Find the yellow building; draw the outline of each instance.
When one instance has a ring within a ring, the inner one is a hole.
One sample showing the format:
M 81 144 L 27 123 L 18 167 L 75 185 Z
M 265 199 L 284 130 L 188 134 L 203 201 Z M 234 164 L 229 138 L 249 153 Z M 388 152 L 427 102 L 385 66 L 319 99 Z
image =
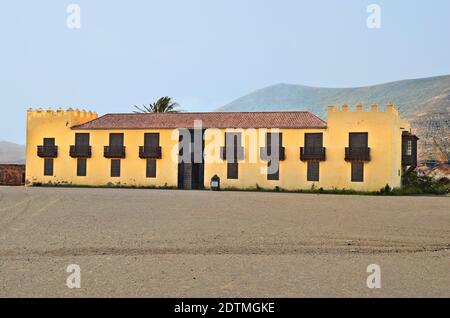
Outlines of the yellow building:
M 341 108 L 329 106 L 327 123 L 309 112 L 238 112 L 127 114 L 107 114 L 98 118 L 97 113 L 75 110 L 28 110 L 27 119 L 26 181 L 28 185 L 47 184 L 97 186 L 162 187 L 176 187 L 186 189 L 209 188 L 213 176 L 220 178 L 220 188 L 252 189 L 257 188 L 295 190 L 316 188 L 331 189 L 351 189 L 363 191 L 375 191 L 385 186 L 400 187 L 402 174 L 415 167 L 417 160 L 417 138 L 410 133 L 409 124 L 401 119 L 393 104 L 380 111 L 375 104 L 366 112 L 360 104 L 352 111 L 345 105 Z

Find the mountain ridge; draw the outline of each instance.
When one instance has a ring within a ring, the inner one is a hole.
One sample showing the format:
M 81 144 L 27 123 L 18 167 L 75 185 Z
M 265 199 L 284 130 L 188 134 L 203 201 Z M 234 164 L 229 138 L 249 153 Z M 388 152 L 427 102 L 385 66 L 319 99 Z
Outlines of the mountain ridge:
M 367 110 L 373 103 L 383 106 L 393 102 L 397 107 L 402 117 L 410 120 L 414 131 L 421 139 L 419 143 L 419 158 L 423 160 L 432 160 L 443 155 L 436 153 L 438 148 L 443 149 L 447 157 L 450 151 L 450 75 L 441 75 L 432 77 L 409 79 L 367 86 L 339 88 L 321 87 L 281 83 L 261 88 L 239 98 L 217 109 L 219 111 L 270 111 L 293 110 L 304 110 L 309 111 L 326 120 L 327 105 L 340 105 L 347 104 L 352 107 L 361 102 Z
M 11 142 L 5 141 L 0 141 L 0 164 L 24 164 L 25 162 L 25 145 L 22 145 Z

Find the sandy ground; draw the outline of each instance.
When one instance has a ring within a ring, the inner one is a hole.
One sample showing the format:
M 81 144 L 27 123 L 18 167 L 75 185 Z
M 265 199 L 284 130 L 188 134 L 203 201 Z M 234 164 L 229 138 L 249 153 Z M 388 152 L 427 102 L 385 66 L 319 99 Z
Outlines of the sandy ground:
M 450 197 L 388 197 L 236 192 L 178 191 L 172 190 L 51 188 L 0 187 L 0 296 L 46 296 L 205 297 L 261 297 L 350 296 L 377 297 L 381 296 L 450 297 Z M 78 264 L 81 268 L 81 289 L 69 289 L 66 285 L 68 264 Z M 378 264 L 381 268 L 381 289 L 369 289 L 366 285 L 368 264 Z

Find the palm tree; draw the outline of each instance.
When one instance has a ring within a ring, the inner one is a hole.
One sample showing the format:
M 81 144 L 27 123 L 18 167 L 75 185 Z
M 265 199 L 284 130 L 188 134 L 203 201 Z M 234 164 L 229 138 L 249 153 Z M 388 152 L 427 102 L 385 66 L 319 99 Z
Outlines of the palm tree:
M 181 111 L 179 110 L 174 109 L 180 105 L 177 103 L 172 101 L 170 97 L 166 96 L 160 98 L 155 102 L 148 105 L 149 106 L 143 105 L 142 108 L 138 106 L 133 106 L 139 111 L 134 111 L 134 113 L 175 113 Z

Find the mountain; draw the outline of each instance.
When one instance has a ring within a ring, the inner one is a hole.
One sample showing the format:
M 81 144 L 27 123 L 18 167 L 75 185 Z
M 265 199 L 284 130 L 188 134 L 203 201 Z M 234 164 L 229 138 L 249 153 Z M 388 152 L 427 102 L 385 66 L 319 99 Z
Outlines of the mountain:
M 0 164 L 6 164 L 4 163 L 15 164 L 24 164 L 25 162 L 25 146 L 9 142 L 4 141 L 0 141 Z
M 401 116 L 410 120 L 414 131 L 421 139 L 419 143 L 419 160 L 441 160 L 449 155 L 450 149 L 450 75 L 426 78 L 405 80 L 365 87 L 345 88 L 322 88 L 288 84 L 278 84 L 261 89 L 239 98 L 226 105 L 219 108 L 220 111 L 255 111 L 304 110 L 309 111 L 326 120 L 326 114 L 327 106 L 331 104 L 338 105 L 348 104 L 353 106 L 361 102 L 367 107 L 374 103 L 382 105 L 392 102 L 398 107 Z

